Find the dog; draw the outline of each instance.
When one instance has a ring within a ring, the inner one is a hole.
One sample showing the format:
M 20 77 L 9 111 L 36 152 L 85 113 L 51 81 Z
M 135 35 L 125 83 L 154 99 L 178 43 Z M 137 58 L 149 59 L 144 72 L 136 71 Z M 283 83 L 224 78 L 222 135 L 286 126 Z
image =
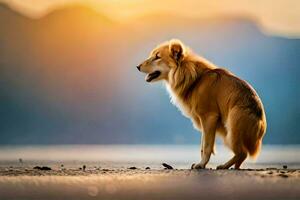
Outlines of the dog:
M 265 113 L 262 102 L 256 92 L 246 81 L 242 80 L 227 70 L 220 68 L 203 58 L 195 54 L 179 40 L 174 39 L 158 45 L 151 53 L 149 57 L 136 68 L 146 74 L 145 80 L 148 82 L 164 81 L 171 98 L 171 102 L 176 105 L 185 116 L 191 119 L 195 128 L 202 132 L 201 139 L 201 161 L 197 164 L 192 164 L 192 169 L 202 169 L 206 167 L 211 155 L 214 151 L 215 137 L 217 135 L 222 137 L 225 145 L 233 151 L 234 155 L 229 161 L 224 164 L 217 166 L 217 169 L 227 169 L 234 165 L 234 169 L 238 169 L 248 156 L 255 158 L 259 154 L 267 126 Z

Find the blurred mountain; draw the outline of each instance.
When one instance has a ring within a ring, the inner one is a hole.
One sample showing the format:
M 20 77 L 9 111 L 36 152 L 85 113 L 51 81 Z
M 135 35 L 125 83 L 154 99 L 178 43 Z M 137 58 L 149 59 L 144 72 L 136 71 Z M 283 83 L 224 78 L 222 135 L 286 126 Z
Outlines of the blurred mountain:
M 297 76 L 300 72 L 300 40 L 266 36 L 259 29 L 254 21 L 246 17 L 226 17 L 215 19 L 198 19 L 175 15 L 158 13 L 141 17 L 132 21 L 124 23 L 116 22 L 87 7 L 75 6 L 60 8 L 39 19 L 30 19 L 19 14 L 0 3 L 0 111 L 1 115 L 0 132 L 0 144 L 16 144 L 83 143 L 198 143 L 200 136 L 192 127 L 191 123 L 180 114 L 175 107 L 170 104 L 168 96 L 161 84 L 148 84 L 143 80 L 144 76 L 133 67 L 147 57 L 152 48 L 161 42 L 173 38 L 179 38 L 194 50 L 216 64 L 227 68 L 253 85 L 264 102 L 268 120 L 268 131 L 265 139 L 265 143 L 300 143 L 300 137 L 297 131 L 297 123 L 300 119 L 299 87 L 300 81 Z

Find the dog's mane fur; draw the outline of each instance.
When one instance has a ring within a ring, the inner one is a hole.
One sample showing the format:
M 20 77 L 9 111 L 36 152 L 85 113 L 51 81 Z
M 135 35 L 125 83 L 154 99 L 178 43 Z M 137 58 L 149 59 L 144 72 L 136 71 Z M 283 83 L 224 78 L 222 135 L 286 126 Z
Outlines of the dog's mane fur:
M 184 58 L 181 62 L 177 63 L 178 66 L 172 69 L 169 75 L 169 79 L 168 82 L 171 87 L 171 88 L 178 96 L 180 99 L 184 100 L 190 97 L 190 94 L 193 90 L 200 82 L 202 76 L 206 73 L 216 68 L 214 65 L 205 59 L 194 54 L 188 50 L 185 57 Z

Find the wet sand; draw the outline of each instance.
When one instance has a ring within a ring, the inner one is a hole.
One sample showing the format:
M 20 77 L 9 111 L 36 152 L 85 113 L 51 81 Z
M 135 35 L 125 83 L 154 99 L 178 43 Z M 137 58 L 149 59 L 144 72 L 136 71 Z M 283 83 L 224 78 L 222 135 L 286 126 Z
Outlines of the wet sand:
M 300 169 L 281 169 L 277 168 L 265 169 L 225 170 L 218 170 L 208 169 L 200 170 L 180 169 L 168 170 L 159 168 L 147 170 L 143 167 L 138 167 L 137 169 L 119 168 L 109 168 L 91 167 L 87 166 L 86 170 L 75 168 L 64 168 L 63 166 L 46 171 L 30 168 L 10 166 L 12 167 L 0 167 L 0 199 L 104 199 L 210 199 L 300 199 Z

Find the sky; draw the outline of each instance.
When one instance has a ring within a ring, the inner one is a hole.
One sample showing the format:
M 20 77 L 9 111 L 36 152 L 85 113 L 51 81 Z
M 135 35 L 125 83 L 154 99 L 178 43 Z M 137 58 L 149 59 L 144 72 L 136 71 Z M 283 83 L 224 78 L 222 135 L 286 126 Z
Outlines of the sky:
M 298 123 L 300 119 L 300 93 L 299 89 L 300 59 L 299 18 L 298 1 L 236 1 L 232 0 L 216 1 L 183 1 L 164 1 L 133 0 L 121 1 L 83 1 L 79 4 L 74 1 L 41 0 L 31 1 L 26 0 L 20 1 L 8 1 L 9 6 L 0 3 L 0 144 L 199 144 L 200 134 L 193 127 L 189 119 L 185 118 L 171 102 L 163 83 L 149 84 L 145 82 L 144 77 L 135 67 L 147 57 L 152 49 L 160 43 L 175 38 L 180 39 L 196 53 L 206 58 L 217 66 L 223 67 L 250 83 L 257 91 L 265 107 L 268 124 L 267 133 L 263 142 L 267 144 L 300 144 L 300 136 L 298 132 Z
M 258 24 L 264 32 L 272 35 L 276 35 L 288 37 L 299 37 L 300 33 L 300 0 L 240 0 L 188 0 L 182 1 L 166 0 L 162 1 L 154 0 L 0 0 L 0 1 L 8 3 L 11 7 L 28 16 L 35 18 L 42 16 L 59 6 L 63 6 L 69 4 L 81 4 L 88 5 L 92 8 L 106 14 L 110 17 L 121 21 L 128 20 L 140 15 L 144 15 L 148 13 L 159 12 L 168 12 L 180 15 L 204 18 L 227 15 L 234 16 L 249 16 L 256 20 Z

